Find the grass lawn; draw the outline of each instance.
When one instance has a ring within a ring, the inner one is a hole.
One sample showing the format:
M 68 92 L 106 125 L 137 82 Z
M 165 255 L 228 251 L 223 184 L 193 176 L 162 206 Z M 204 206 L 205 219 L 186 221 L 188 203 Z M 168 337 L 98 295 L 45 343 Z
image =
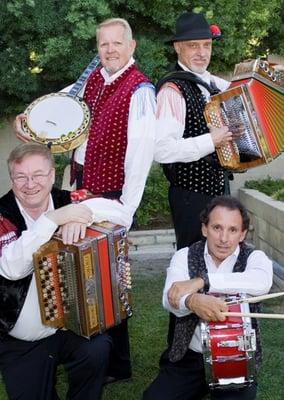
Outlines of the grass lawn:
M 166 336 L 168 317 L 166 312 L 162 309 L 161 302 L 161 295 L 164 282 L 164 274 L 158 271 L 150 274 L 133 271 L 134 289 L 134 317 L 129 321 L 133 364 L 133 379 L 127 383 L 118 383 L 107 386 L 104 393 L 103 400 L 139 400 L 144 390 L 156 375 L 158 371 L 158 363 L 159 357 L 166 344 Z M 261 320 L 262 338 L 264 353 L 264 363 L 259 378 L 259 388 L 257 400 L 284 400 L 284 320 L 270 320 Z M 284 309 L 282 298 L 266 302 L 265 312 L 283 313 Z M 58 377 L 58 392 L 63 400 L 66 387 L 64 373 L 60 369 Z M 3 386 L 0 383 L 0 400 L 7 400 Z

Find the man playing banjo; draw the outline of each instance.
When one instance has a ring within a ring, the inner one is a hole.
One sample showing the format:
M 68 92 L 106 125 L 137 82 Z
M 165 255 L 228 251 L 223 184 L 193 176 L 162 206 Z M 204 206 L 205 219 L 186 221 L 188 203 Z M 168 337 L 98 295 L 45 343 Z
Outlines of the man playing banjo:
M 91 114 L 91 120 L 88 138 L 85 143 L 76 149 L 73 160 L 72 179 L 77 181 L 77 188 L 84 188 L 99 198 L 93 199 L 97 221 L 108 220 L 130 228 L 134 214 L 141 200 L 147 176 L 153 159 L 155 120 L 155 93 L 153 85 L 148 80 L 136 67 L 133 57 L 136 44 L 132 37 L 132 32 L 128 22 L 123 19 L 116 18 L 104 21 L 97 28 L 97 47 L 102 66 L 94 71 L 88 79 L 84 92 L 84 101 L 88 104 Z M 126 321 L 114 328 L 113 337 L 115 344 L 108 375 L 116 379 L 122 379 L 131 377 L 131 371 L 127 327 Z M 15 129 L 19 138 L 25 137 L 21 125 L 25 116 L 21 113 L 15 120 Z
M 163 295 L 163 305 L 169 311 L 175 314 L 177 318 L 172 345 L 162 354 L 160 362 L 160 371 L 158 376 L 144 393 L 143 400 L 201 400 L 209 390 L 205 378 L 200 326 L 200 320 L 209 321 L 224 321 L 225 317 L 222 313 L 228 311 L 228 307 L 225 301 L 210 294 L 227 294 L 232 295 L 241 293 L 256 296 L 268 293 L 272 283 L 273 274 L 272 263 L 262 251 L 254 250 L 244 242 L 249 225 L 249 218 L 244 207 L 237 199 L 227 196 L 221 196 L 212 200 L 201 214 L 202 234 L 206 239 L 179 250 L 173 255 L 167 274 Z M 256 398 L 256 382 L 232 389 L 221 387 L 212 389 L 211 394 L 211 399 L 244 400 L 252 400 Z M 252 320 L 256 333 L 256 369 L 260 366 L 261 352 L 257 320 Z

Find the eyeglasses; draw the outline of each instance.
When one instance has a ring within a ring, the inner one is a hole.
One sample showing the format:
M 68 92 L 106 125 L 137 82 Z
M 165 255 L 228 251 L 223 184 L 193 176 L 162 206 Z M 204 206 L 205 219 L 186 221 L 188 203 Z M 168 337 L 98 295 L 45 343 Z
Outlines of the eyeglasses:
M 46 179 L 49 175 L 51 171 L 51 168 L 47 174 L 40 173 L 29 176 L 24 175 L 20 175 L 12 177 L 12 181 L 16 184 L 20 186 L 20 185 L 24 185 L 28 183 L 31 178 L 32 182 L 39 184 L 45 182 Z

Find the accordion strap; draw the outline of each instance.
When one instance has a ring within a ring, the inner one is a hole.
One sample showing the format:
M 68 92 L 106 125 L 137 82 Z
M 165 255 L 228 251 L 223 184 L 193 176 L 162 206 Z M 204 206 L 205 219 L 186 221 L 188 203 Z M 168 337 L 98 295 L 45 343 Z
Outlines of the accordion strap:
M 163 77 L 159 81 L 156 86 L 156 91 L 158 92 L 164 83 L 165 83 L 174 79 L 178 79 L 186 81 L 188 81 L 201 85 L 207 89 L 211 96 L 220 92 L 215 83 L 212 80 L 210 85 L 194 74 L 188 71 L 173 71 L 168 73 Z

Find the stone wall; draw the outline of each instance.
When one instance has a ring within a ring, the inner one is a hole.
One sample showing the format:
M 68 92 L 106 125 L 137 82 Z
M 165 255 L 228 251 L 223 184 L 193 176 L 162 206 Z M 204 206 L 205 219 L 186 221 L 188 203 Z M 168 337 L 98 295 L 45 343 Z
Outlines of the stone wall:
M 263 250 L 273 261 L 274 279 L 274 283 L 282 292 L 284 289 L 284 203 L 279 201 L 274 200 L 260 192 L 250 189 L 239 189 L 239 198 L 246 207 L 249 212 L 251 219 L 251 227 L 248 236 L 248 240 L 254 244 L 256 248 Z
M 279 201 L 274 200 L 264 194 L 252 189 L 239 189 L 239 198 L 250 213 L 252 229 L 250 231 L 249 238 L 257 248 L 261 249 L 266 252 L 269 256 L 279 264 L 284 266 L 284 203 Z

